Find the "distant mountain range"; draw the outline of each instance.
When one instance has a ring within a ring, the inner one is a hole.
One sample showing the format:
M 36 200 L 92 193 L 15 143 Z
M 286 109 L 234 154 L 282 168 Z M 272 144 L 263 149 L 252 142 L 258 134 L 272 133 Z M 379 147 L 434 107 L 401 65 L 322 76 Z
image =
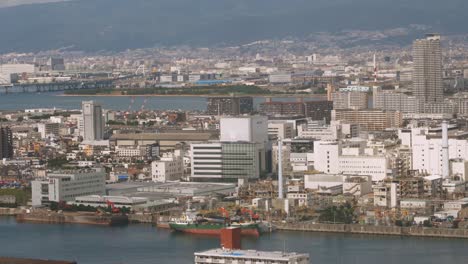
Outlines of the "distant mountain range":
M 277 0 L 73 0 L 69 1 L 0 8 L 0 53 L 48 50 L 66 47 L 83 51 L 117 50 L 150 47 L 157 45 L 227 45 L 248 43 L 256 40 L 306 36 L 318 32 L 338 32 L 344 30 L 380 30 L 417 24 L 430 26 L 431 30 L 445 34 L 468 33 L 468 0 Z M 44 0 L 15 0 L 27 2 L 36 2 Z

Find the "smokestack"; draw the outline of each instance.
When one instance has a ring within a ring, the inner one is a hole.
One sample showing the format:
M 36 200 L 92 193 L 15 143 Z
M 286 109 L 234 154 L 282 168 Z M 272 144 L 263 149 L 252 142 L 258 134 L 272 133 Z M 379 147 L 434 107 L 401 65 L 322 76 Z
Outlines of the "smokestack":
M 282 140 L 279 136 L 278 141 L 278 197 L 279 199 L 283 199 L 284 198 L 283 189 L 283 180 L 282 161 Z
M 221 229 L 220 239 L 221 241 L 221 246 L 223 249 L 236 250 L 241 249 L 241 228 L 237 227 L 229 227 Z
M 374 74 L 374 82 L 377 82 L 377 66 L 376 59 L 376 55 L 374 52 L 373 58 Z
M 442 176 L 444 179 L 449 178 L 449 152 L 448 133 L 448 122 L 443 120 L 442 125 Z

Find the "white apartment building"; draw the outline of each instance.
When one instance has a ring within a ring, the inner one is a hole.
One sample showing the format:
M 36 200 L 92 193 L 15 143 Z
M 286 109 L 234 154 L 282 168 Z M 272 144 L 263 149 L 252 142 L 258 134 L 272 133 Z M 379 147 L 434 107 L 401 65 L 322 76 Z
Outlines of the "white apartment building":
M 39 206 L 52 201 L 57 202 L 65 201 L 66 202 L 74 201 L 76 197 L 91 195 L 105 195 L 105 187 L 106 173 L 97 168 L 92 170 L 62 171 L 55 172 L 48 175 L 48 180 L 42 181 L 31 181 L 32 189 L 32 202 L 33 206 Z
M 174 181 L 179 180 L 183 177 L 184 173 L 184 163 L 183 156 L 180 150 L 177 150 L 173 153 L 164 153 L 160 160 L 154 161 L 152 163 L 152 182 L 159 182 Z

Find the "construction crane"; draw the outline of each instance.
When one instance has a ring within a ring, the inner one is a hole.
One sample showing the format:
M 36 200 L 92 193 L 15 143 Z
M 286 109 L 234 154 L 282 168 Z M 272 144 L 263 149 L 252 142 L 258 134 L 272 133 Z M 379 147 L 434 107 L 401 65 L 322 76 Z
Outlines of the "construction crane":
M 120 213 L 120 209 L 114 206 L 116 205 L 112 202 L 108 200 L 106 200 L 106 202 L 107 206 L 111 208 L 111 212 L 114 213 Z

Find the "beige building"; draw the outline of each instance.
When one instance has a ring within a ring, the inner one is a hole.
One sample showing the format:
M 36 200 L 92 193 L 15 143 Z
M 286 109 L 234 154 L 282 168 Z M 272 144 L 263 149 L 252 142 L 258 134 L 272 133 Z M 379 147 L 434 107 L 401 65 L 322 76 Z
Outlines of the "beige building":
M 332 110 L 332 121 L 344 121 L 350 123 L 359 124 L 362 129 L 369 131 L 380 131 L 384 130 L 388 128 L 397 128 L 402 126 L 403 120 L 402 112 L 393 111 L 367 110 Z
M 368 94 L 365 92 L 336 92 L 332 94 L 333 108 L 334 109 L 338 110 L 345 109 L 354 109 L 352 110 L 367 109 L 368 107 Z

